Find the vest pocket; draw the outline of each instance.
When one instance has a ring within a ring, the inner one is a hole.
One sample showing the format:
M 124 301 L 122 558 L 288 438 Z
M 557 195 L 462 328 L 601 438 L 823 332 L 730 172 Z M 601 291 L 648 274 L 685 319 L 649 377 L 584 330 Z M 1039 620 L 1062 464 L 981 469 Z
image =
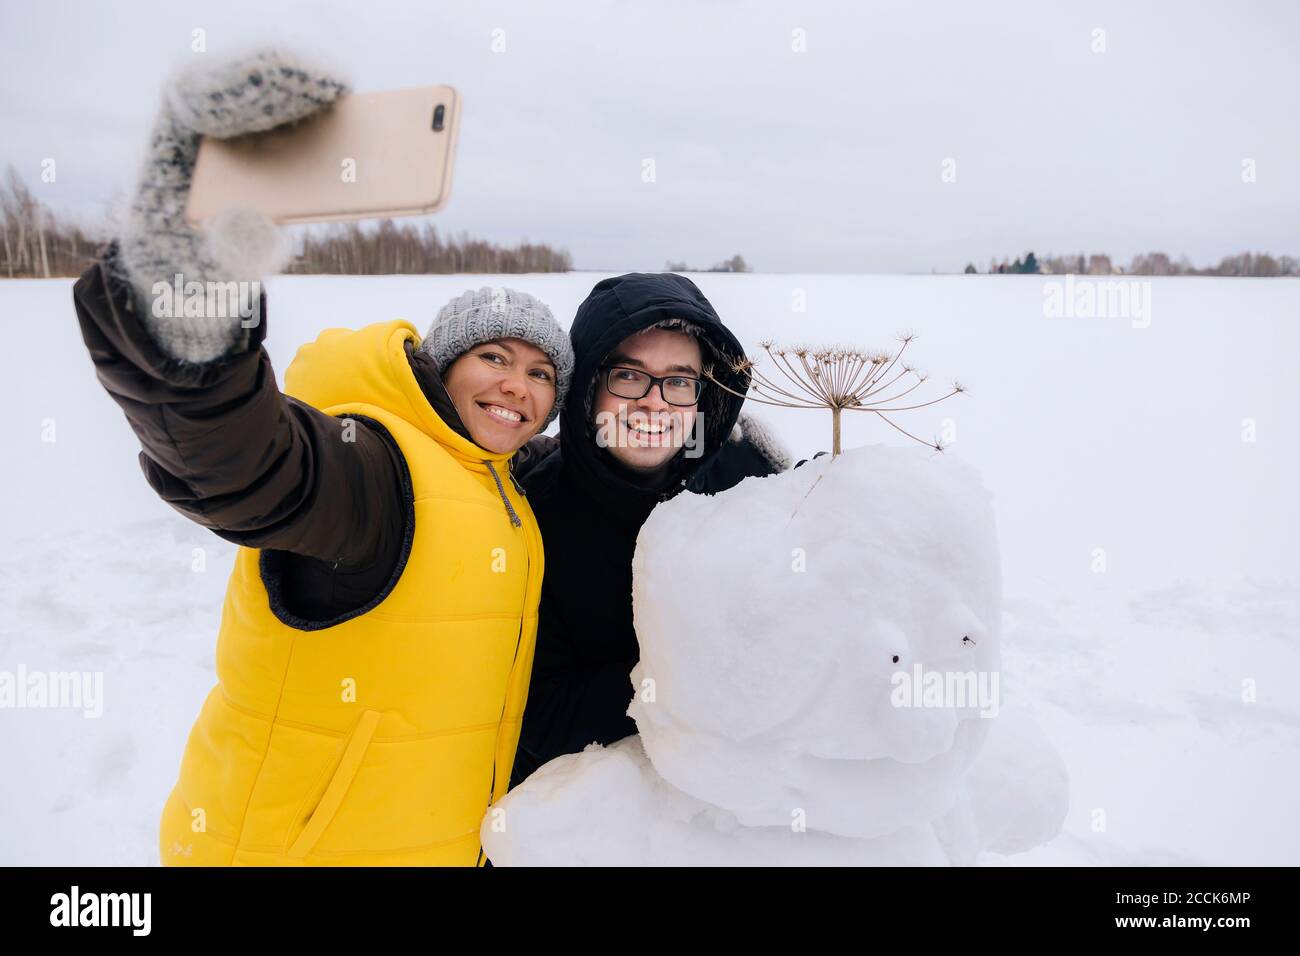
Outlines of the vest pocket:
M 362 762 L 382 716 L 380 711 L 368 710 L 362 714 L 347 743 L 342 757 L 319 802 L 303 830 L 294 841 L 287 852 L 288 857 L 298 859 L 305 857 L 316 844 L 336 814 Z

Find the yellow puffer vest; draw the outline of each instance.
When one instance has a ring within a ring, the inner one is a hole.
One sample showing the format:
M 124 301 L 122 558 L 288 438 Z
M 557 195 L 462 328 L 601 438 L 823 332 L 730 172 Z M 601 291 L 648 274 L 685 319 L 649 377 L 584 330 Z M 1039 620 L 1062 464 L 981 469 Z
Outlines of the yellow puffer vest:
M 285 375 L 286 393 L 341 418 L 341 441 L 352 416 L 380 423 L 397 443 L 409 468 L 414 516 L 409 558 L 390 592 L 368 612 L 328 627 L 306 631 L 283 622 L 271 608 L 256 549 L 240 548 L 225 600 L 216 656 L 217 679 L 188 738 L 177 784 L 166 803 L 159 832 L 162 862 L 173 865 L 480 865 L 479 827 L 489 805 L 505 793 L 514 758 L 532 665 L 543 562 L 541 537 L 531 510 L 508 474 L 508 455 L 489 453 L 452 432 L 424 398 L 407 359 L 404 342 L 420 338 L 412 324 L 399 320 L 361 329 L 328 331 L 300 350 Z

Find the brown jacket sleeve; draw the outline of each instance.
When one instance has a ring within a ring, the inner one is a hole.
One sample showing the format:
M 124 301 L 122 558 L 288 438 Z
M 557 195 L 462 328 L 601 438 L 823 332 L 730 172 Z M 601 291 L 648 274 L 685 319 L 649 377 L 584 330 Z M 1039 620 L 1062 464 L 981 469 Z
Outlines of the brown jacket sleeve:
M 179 362 L 161 352 L 149 336 L 137 311 L 145 306 L 117 270 L 115 242 L 107 247 L 74 285 L 73 296 L 80 327 L 100 382 L 122 409 L 143 446 L 139 461 L 150 484 L 177 511 L 235 544 L 289 553 L 274 556 L 277 580 L 287 607 L 306 621 L 323 621 L 366 605 L 387 589 L 404 555 L 409 519 L 410 489 L 405 460 L 379 423 L 358 420 L 354 441 L 342 441 L 342 422 L 280 392 L 265 348 L 265 292 L 261 323 L 251 330 L 249 349 L 203 364 Z

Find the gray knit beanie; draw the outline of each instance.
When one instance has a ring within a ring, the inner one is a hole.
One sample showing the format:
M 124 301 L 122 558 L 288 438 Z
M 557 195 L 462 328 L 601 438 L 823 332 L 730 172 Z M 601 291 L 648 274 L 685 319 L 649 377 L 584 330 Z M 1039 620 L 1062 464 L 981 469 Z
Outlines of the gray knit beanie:
M 545 352 L 554 365 L 556 374 L 556 400 L 553 409 L 542 425 L 543 430 L 558 415 L 568 389 L 574 366 L 574 356 L 569 337 L 559 325 L 546 305 L 528 293 L 501 287 L 483 287 L 477 290 L 467 291 L 442 307 L 420 345 L 420 350 L 431 356 L 441 374 L 463 353 L 478 344 L 502 338 L 517 338 L 528 342 Z

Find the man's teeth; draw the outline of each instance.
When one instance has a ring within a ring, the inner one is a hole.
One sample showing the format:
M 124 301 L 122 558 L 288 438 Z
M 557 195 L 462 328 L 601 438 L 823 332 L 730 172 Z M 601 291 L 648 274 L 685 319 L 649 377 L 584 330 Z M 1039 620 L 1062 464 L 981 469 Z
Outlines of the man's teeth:
M 628 427 L 639 432 L 651 434 L 661 434 L 668 429 L 664 426 L 654 426 L 647 423 L 637 423 L 629 422 Z
M 522 414 L 503 407 L 495 405 L 485 405 L 484 408 L 486 412 L 505 421 L 513 423 L 519 423 L 522 419 Z

